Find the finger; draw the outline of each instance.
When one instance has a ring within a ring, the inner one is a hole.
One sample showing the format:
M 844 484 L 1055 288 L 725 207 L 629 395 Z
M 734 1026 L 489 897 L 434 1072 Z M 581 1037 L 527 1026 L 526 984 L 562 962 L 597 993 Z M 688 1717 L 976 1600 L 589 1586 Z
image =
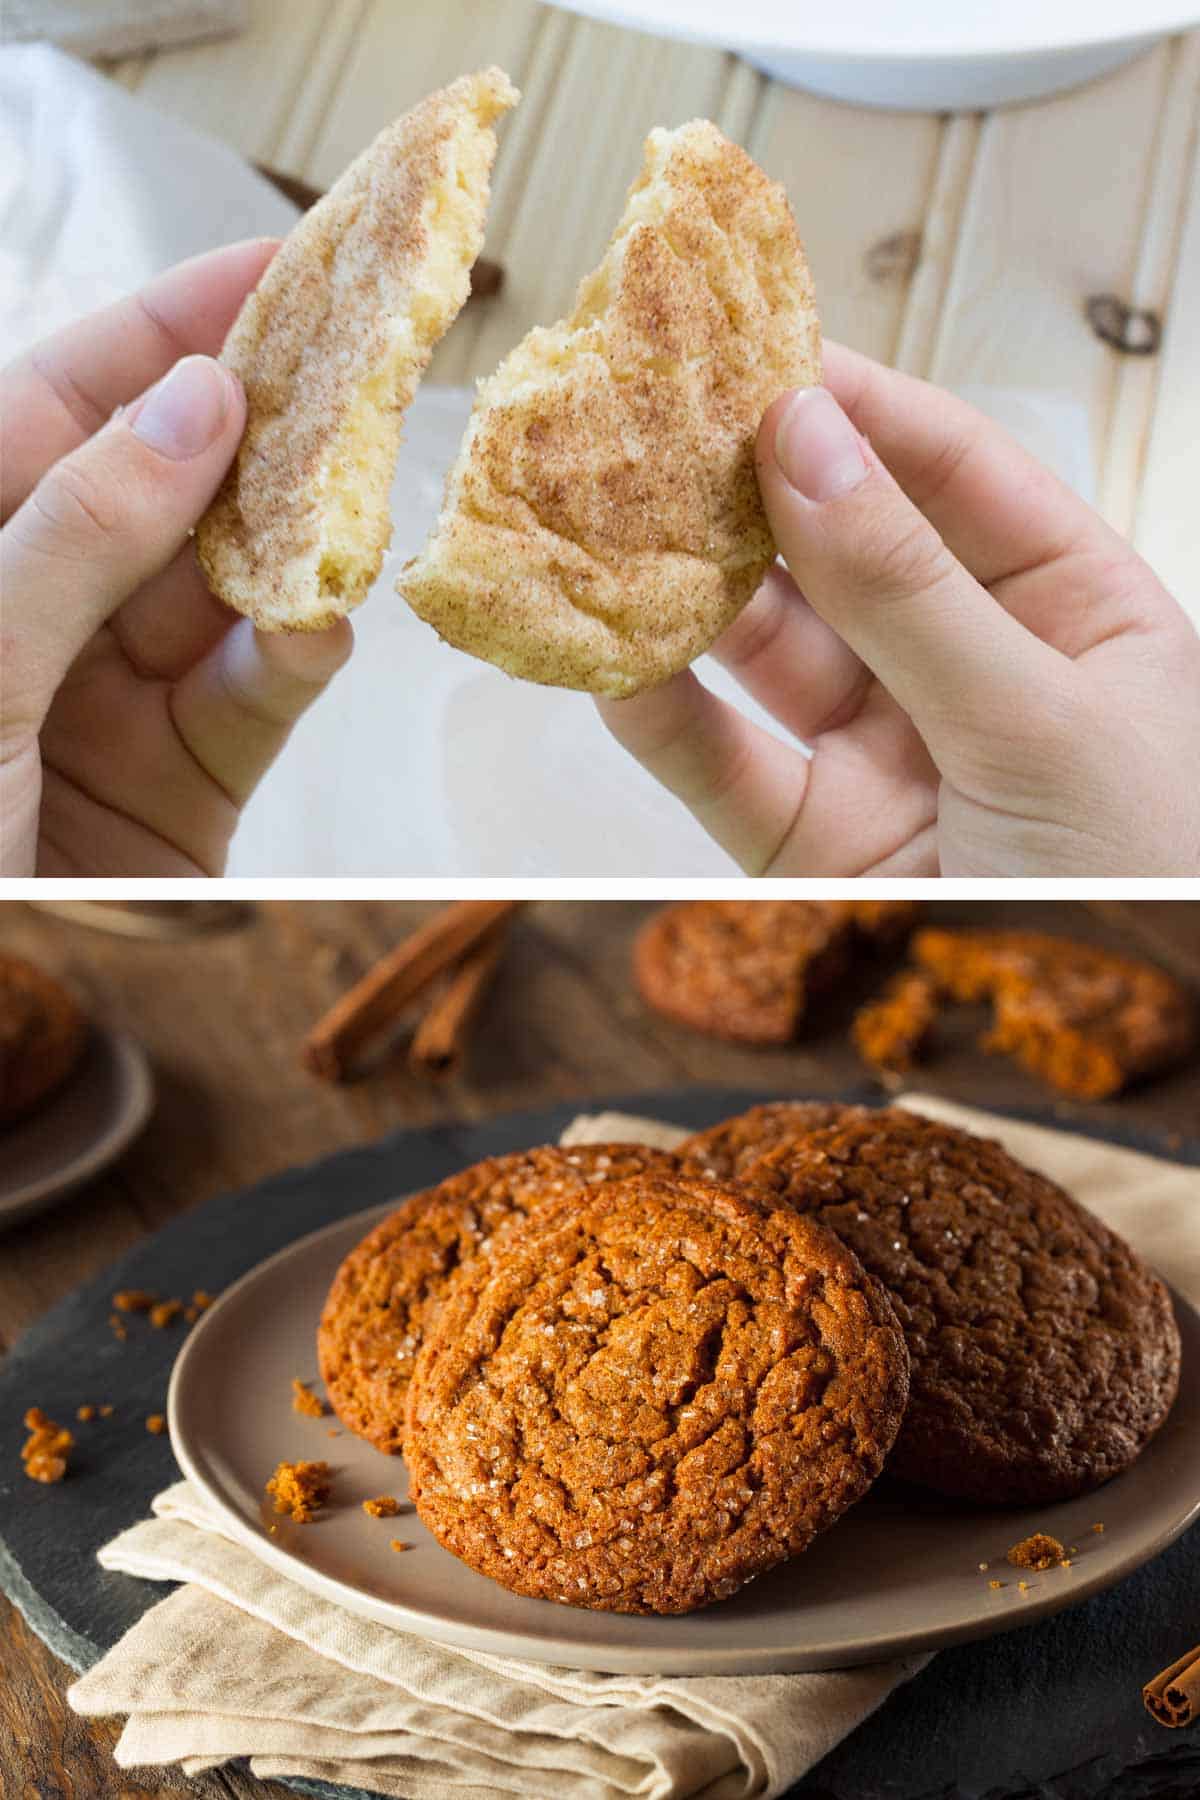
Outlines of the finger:
M 911 503 L 826 389 L 814 388 L 784 396 L 767 411 L 758 437 L 758 479 L 777 544 L 809 603 L 867 664 L 915 724 L 944 775 L 967 784 L 998 778 L 1014 744 L 1057 728 L 1070 697 L 1071 663 L 1022 627 L 955 559 L 930 522 Z
M 991 586 L 1033 566 L 1057 560 L 1100 532 L 1120 544 L 1079 496 L 1012 439 L 1000 426 L 959 398 L 931 384 L 886 367 L 841 345 L 825 344 L 824 383 L 917 508 L 927 516 L 952 552 L 982 584 Z
M 709 692 L 694 675 L 685 671 L 652 691 L 623 700 L 597 700 L 598 711 L 610 732 L 658 781 L 683 802 L 709 834 L 751 875 L 767 871 L 804 801 L 809 775 L 809 758 L 746 720 L 738 711 Z
M 7 653 L 4 679 L 6 728 L 39 727 L 56 689 L 82 647 L 130 593 L 171 561 L 213 496 L 232 457 L 244 425 L 245 407 L 239 383 L 210 358 L 189 357 L 180 362 L 144 399 L 69 456 L 56 463 L 0 533 Z
M 814 743 L 824 732 L 849 723 L 861 705 L 874 678 L 858 656 L 808 604 L 784 567 L 777 564 L 770 569 L 759 591 L 712 648 L 711 653 L 777 721 L 807 743 Z
M 177 360 L 190 354 L 217 355 L 246 294 L 256 285 L 276 249 L 278 240 L 264 239 L 234 245 L 172 267 L 142 290 L 67 328 L 31 348 L 0 374 L 0 413 L 6 421 L 4 466 L 0 479 L 0 523 L 23 502 L 46 471 L 104 425 L 118 406 L 126 405 L 160 379 Z
M 178 680 L 222 638 L 239 616 L 213 595 L 201 571 L 193 542 L 186 542 L 167 566 L 138 588 L 111 617 L 110 627 L 131 666 L 146 679 Z
M 286 742 L 291 729 L 349 657 L 354 640 L 349 620 L 344 618 L 326 630 L 317 633 L 269 634 L 256 631 L 249 620 L 242 620 L 174 687 L 170 705 L 175 729 L 195 760 L 238 806 L 242 805 Z

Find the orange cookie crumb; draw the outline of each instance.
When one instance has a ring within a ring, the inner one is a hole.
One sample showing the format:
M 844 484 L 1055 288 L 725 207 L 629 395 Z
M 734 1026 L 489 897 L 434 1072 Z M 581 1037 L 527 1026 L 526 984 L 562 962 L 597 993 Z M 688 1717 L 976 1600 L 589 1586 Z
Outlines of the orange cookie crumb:
M 120 1290 L 112 1296 L 112 1305 L 118 1313 L 149 1312 L 157 1303 L 157 1294 L 147 1290 Z
M 96 1406 L 90 1403 L 85 1403 L 77 1408 L 76 1418 L 81 1422 L 90 1422 L 97 1416 L 97 1410 Z
M 292 1407 L 295 1412 L 304 1416 L 319 1418 L 324 1416 L 326 1409 L 322 1400 L 312 1392 L 308 1385 L 298 1378 L 293 1378 L 292 1383 L 293 1394 Z
M 1002 1581 L 992 1578 L 988 1584 L 990 1589 L 996 1590 L 1002 1589 L 1005 1585 Z
M 1062 1561 L 1065 1554 L 1064 1546 L 1052 1536 L 1039 1532 L 1031 1535 L 1013 1546 L 1007 1553 L 1007 1560 L 1012 1566 L 1041 1571 L 1048 1569 Z
M 363 1501 L 362 1506 L 365 1513 L 374 1518 L 392 1517 L 398 1514 L 400 1510 L 400 1504 L 392 1495 L 383 1495 Z
M 390 1542 L 390 1547 L 393 1551 L 402 1552 L 411 1548 L 410 1544 L 404 1541 L 397 1539 L 392 1539 Z
M 170 1325 L 183 1309 L 183 1302 L 176 1298 L 171 1298 L 154 1304 L 149 1310 L 150 1323 L 155 1327 L 161 1329 Z
M 127 1337 L 127 1329 L 118 1314 L 112 1314 L 108 1322 L 115 1338 L 123 1343 Z
M 145 1423 L 147 1431 L 154 1435 L 162 1435 L 167 1429 L 165 1416 L 160 1413 L 154 1413 L 147 1417 Z
M 68 1453 L 74 1442 L 72 1432 L 48 1418 L 40 1408 L 34 1407 L 27 1410 L 23 1422 L 30 1435 L 21 1452 L 26 1475 L 31 1479 L 47 1485 L 61 1480 L 67 1471 Z
M 99 1416 L 106 1419 L 112 1416 L 114 1411 L 114 1406 L 110 1403 L 102 1403 L 98 1409 Z
M 281 1461 L 266 1485 L 266 1492 L 273 1496 L 276 1513 L 289 1515 L 295 1522 L 306 1523 L 312 1521 L 317 1511 L 328 1498 L 332 1484 L 331 1472 L 328 1464 L 322 1461 L 303 1461 L 294 1463 Z
M 213 1304 L 215 1296 L 204 1289 L 196 1289 L 192 1297 L 192 1304 L 198 1313 L 206 1310 Z
M 1098 1534 L 1103 1534 L 1105 1529 L 1104 1523 L 1094 1523 L 1090 1528 L 1093 1533 Z

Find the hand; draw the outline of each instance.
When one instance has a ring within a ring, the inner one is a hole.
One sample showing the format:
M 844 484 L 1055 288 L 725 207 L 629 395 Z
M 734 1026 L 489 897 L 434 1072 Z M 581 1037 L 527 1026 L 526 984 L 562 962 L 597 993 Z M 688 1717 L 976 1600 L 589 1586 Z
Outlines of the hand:
M 187 537 L 230 465 L 245 424 L 241 385 L 213 359 L 246 293 L 257 283 L 276 246 L 264 242 L 239 245 L 183 264 L 154 281 L 145 291 L 74 325 L 21 357 L 0 376 L 5 441 L 0 504 L 4 658 L 0 687 L 0 872 L 9 876 L 188 876 L 221 874 L 239 809 L 283 745 L 292 725 L 350 653 L 352 635 L 345 620 L 325 633 L 291 637 L 262 635 L 210 595 Z
M 779 565 L 713 651 L 738 682 L 813 754 L 757 728 L 686 672 L 643 696 L 598 704 L 609 729 L 751 874 L 777 876 L 1179 876 L 1200 874 L 1200 637 L 1146 564 L 1074 494 L 983 416 L 949 395 L 838 346 L 827 345 L 826 388 L 782 396 L 764 416 L 757 451 L 762 498 L 789 575 Z

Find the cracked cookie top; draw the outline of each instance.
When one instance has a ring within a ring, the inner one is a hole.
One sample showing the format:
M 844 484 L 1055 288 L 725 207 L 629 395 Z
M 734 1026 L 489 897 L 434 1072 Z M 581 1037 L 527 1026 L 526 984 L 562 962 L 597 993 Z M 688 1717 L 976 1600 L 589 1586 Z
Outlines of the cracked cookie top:
M 457 1265 L 488 1249 L 494 1234 L 540 1206 L 588 1197 L 594 1185 L 645 1171 L 671 1172 L 677 1165 L 670 1153 L 638 1145 L 600 1144 L 562 1148 L 547 1146 L 487 1159 L 406 1200 L 349 1253 L 337 1271 L 317 1331 L 319 1364 L 331 1403 L 343 1424 L 387 1453 L 401 1450 L 406 1391 L 420 1345 Z
M 1089 1490 L 1128 1467 L 1166 1417 L 1176 1393 L 1181 1349 L 1171 1301 L 1163 1284 L 1129 1245 L 1048 1178 L 1022 1165 L 997 1143 L 898 1109 L 854 1110 L 830 1126 L 765 1146 L 751 1143 L 735 1163 L 734 1174 L 833 1230 L 889 1291 L 907 1338 L 913 1368 L 908 1412 L 889 1465 L 892 1472 L 952 1496 L 989 1502 L 1040 1503 Z
M 533 1216 L 507 1235 L 501 1255 L 462 1268 L 424 1345 L 410 1389 L 405 1453 L 417 1512 L 439 1541 L 464 1561 L 519 1593 L 602 1610 L 680 1614 L 732 1595 L 742 1584 L 803 1549 L 863 1494 L 878 1474 L 898 1430 L 908 1391 L 903 1335 L 883 1289 L 831 1232 L 789 1210 L 704 1180 L 652 1173 L 611 1183 L 584 1204 Z
M 409 605 L 447 641 L 530 681 L 621 696 L 658 684 L 706 650 L 752 596 L 775 555 L 753 465 L 756 434 L 766 407 L 788 388 L 816 384 L 821 376 L 820 334 L 811 280 L 785 191 L 709 121 L 697 120 L 646 139 L 643 167 L 603 261 L 581 284 L 569 317 L 531 332 L 482 385 L 434 535 L 396 584 Z

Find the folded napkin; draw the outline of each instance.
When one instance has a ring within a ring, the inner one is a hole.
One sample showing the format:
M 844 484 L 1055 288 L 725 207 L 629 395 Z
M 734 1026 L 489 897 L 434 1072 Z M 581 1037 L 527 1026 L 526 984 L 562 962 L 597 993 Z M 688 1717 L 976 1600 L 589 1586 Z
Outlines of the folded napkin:
M 782 1793 L 930 1658 L 916 1656 L 843 1671 L 751 1677 L 659 1678 L 592 1673 L 453 1650 L 357 1618 L 295 1584 L 229 1537 L 195 1488 L 183 1481 L 154 1500 L 152 1514 L 99 1552 L 104 1567 L 149 1579 L 185 1584 L 156 1605 L 68 1693 L 73 1708 L 87 1715 L 128 1714 L 115 1754 L 121 1767 L 176 1762 L 193 1774 L 235 1757 L 248 1757 L 255 1775 L 302 1777 L 415 1800 L 513 1794 L 569 1800 L 703 1796 L 705 1800 L 745 1800 Z M 929 1115 L 998 1137 L 1019 1157 L 1054 1176 L 1138 1245 L 1190 1300 L 1200 1305 L 1200 1178 L 1196 1171 L 1073 1135 L 1010 1121 L 934 1098 L 911 1096 L 901 1102 Z M 684 1134 L 672 1125 L 610 1113 L 578 1118 L 562 1137 L 565 1144 L 627 1137 L 672 1149 Z
M 0 18 L 0 42 L 43 39 L 81 56 L 121 57 L 226 35 L 244 28 L 248 17 L 248 0 L 7 0 Z

